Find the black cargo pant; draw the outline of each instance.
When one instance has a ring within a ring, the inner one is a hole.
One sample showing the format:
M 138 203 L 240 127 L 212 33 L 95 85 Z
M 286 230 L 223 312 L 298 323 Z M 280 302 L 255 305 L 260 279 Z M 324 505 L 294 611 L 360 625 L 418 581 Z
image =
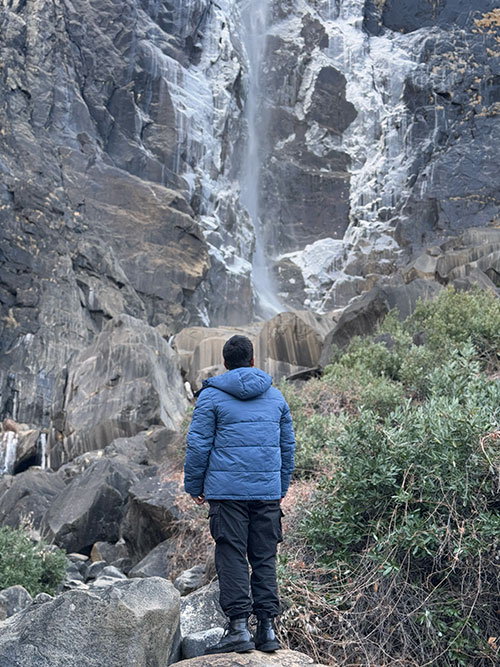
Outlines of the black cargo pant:
M 277 544 L 282 541 L 280 500 L 270 501 L 251 500 L 245 501 L 223 500 L 211 500 L 209 513 L 211 534 L 216 543 L 215 552 L 215 564 L 219 580 L 220 594 L 220 604 L 227 617 L 249 616 L 253 612 L 257 617 L 270 616 L 275 617 L 279 612 L 279 601 L 276 577 L 276 558 Z M 247 557 L 252 569 L 250 584 L 253 601 L 253 606 L 249 593 L 249 573 Z

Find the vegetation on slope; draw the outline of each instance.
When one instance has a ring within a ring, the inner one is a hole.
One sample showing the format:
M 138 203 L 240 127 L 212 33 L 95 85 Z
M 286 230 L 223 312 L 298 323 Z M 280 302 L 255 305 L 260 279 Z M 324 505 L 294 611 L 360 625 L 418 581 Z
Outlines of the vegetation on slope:
M 500 639 L 500 385 L 500 302 L 494 295 L 479 291 L 460 293 L 446 289 L 434 302 L 419 304 L 414 314 L 402 324 L 391 313 L 375 336 L 353 340 L 346 350 L 338 350 L 321 380 L 282 387 L 292 408 L 297 434 L 298 483 L 310 489 L 307 499 L 293 509 L 280 564 L 281 589 L 286 607 L 281 619 L 288 643 L 325 663 L 348 665 L 402 665 L 477 666 L 498 664 Z
M 57 547 L 51 546 L 43 542 L 34 543 L 24 529 L 16 529 L 8 527 L 0 527 L 0 590 L 16 585 L 21 585 L 33 596 L 42 592 L 54 594 L 63 579 L 67 565 L 65 552 Z

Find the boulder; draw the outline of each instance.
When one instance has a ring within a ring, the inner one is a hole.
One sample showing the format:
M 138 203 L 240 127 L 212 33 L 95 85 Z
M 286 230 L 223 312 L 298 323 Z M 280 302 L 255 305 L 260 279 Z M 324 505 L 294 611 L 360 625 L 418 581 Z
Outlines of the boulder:
M 103 561 L 110 565 L 122 558 L 128 558 L 128 550 L 124 540 L 120 539 L 115 543 L 100 541 L 95 543 L 92 548 L 90 555 L 92 562 Z
M 278 314 L 270 320 L 238 328 L 224 327 L 213 328 L 193 327 L 181 331 L 175 338 L 175 346 L 181 357 L 183 369 L 187 378 L 195 390 L 200 389 L 203 379 L 225 372 L 222 360 L 222 349 L 227 339 L 236 334 L 248 336 L 254 345 L 255 364 L 273 376 L 274 381 L 278 381 L 283 377 L 317 366 L 325 336 L 333 328 L 336 317 L 335 312 L 322 315 L 303 310 Z
M 154 548 L 128 572 L 129 577 L 145 577 L 156 576 L 169 578 L 171 572 L 170 559 L 175 555 L 177 548 L 177 540 L 174 538 L 169 538 L 159 544 Z
M 435 280 L 436 268 L 439 259 L 424 252 L 415 259 L 403 270 L 404 281 L 408 283 L 418 278 L 422 279 Z
M 40 431 L 37 429 L 31 429 L 18 431 L 18 437 L 15 467 L 15 472 L 25 469 L 30 465 L 35 465 L 40 462 L 39 459 L 39 449 Z
M 205 573 L 206 569 L 205 565 L 200 564 L 182 572 L 174 581 L 174 585 L 182 596 L 186 595 L 200 588 L 205 582 Z
M 222 351 L 225 342 L 233 335 L 245 335 L 254 343 L 264 323 L 254 323 L 245 327 L 228 327 L 224 326 L 214 327 L 191 327 L 183 329 L 175 336 L 173 344 L 179 355 L 181 365 L 185 378 L 196 391 L 200 388 L 202 380 L 224 371 Z
M 181 598 L 180 624 L 181 636 L 184 637 L 216 627 L 224 627 L 227 621 L 227 619 L 220 608 L 219 601 L 219 586 L 217 581 L 203 587 L 192 593 Z
M 0 591 L 0 621 L 1 621 L 17 613 L 31 604 L 33 599 L 29 592 L 26 589 L 19 585 L 15 585 Z
M 123 667 L 128 664 L 137 667 L 166 667 L 177 652 L 179 617 L 179 593 L 170 582 L 157 578 L 124 581 L 114 580 L 113 585 L 89 590 L 75 590 L 64 593 L 56 598 L 33 606 L 4 621 L 0 635 L 0 665 L 35 665 L 39 667 L 103 667 Z
M 129 487 L 138 480 L 138 475 L 119 460 L 102 458 L 96 460 L 79 476 L 75 477 L 57 497 L 45 515 L 42 524 L 42 529 L 60 546 L 69 551 L 83 551 L 89 553 L 94 543 L 100 540 L 118 540 L 121 521 L 124 517 L 127 509 Z
M 14 476 L 8 476 L 0 477 L 0 525 L 5 525 L 17 527 L 27 519 L 33 528 L 38 529 L 41 524 L 43 516 L 58 495 L 64 491 L 65 485 L 63 481 L 56 473 L 36 468 L 31 468 Z
M 181 667 L 271 667 L 276 665 L 276 667 L 324 667 L 306 655 L 295 651 L 285 650 L 280 650 L 273 653 L 263 653 L 258 651 L 254 651 L 245 654 L 227 653 L 229 654 L 202 656 L 188 659 L 175 663 Z
M 130 437 L 155 425 L 162 425 L 173 431 L 181 422 L 187 404 L 184 387 L 176 354 L 156 329 L 133 317 L 123 315 L 110 321 L 92 343 L 71 362 L 61 405 L 54 407 L 54 420 L 59 426 L 59 433 L 52 436 L 49 442 L 49 454 L 52 467 L 59 467 L 62 463 L 88 451 L 104 448 L 119 437 Z
M 136 563 L 146 556 L 153 548 L 173 535 L 175 531 L 175 524 L 181 517 L 181 513 L 175 503 L 179 491 L 178 484 L 171 482 L 166 482 L 157 475 L 143 480 L 131 486 L 129 491 L 130 499 L 127 513 L 122 528 L 122 535 L 128 547 L 131 558 Z
M 224 628 L 215 627 L 208 630 L 193 633 L 182 638 L 181 649 L 181 655 L 183 659 L 191 658 L 204 655 L 205 651 L 208 647 L 214 646 L 221 638 L 224 633 Z
M 259 335 L 255 345 L 255 353 L 257 364 L 272 376 L 275 382 L 286 376 L 317 366 L 321 355 L 325 332 L 325 327 L 321 317 L 304 311 L 280 313 L 265 323 Z

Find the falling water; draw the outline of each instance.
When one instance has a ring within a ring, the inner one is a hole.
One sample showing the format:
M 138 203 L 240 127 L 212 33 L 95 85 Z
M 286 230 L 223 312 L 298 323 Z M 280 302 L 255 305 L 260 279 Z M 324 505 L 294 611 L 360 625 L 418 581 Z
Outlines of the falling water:
M 261 83 L 260 76 L 265 51 L 268 23 L 268 10 L 269 0 L 249 0 L 243 7 L 242 15 L 243 31 L 243 39 L 247 54 L 249 71 L 248 76 L 249 80 L 245 114 L 247 123 L 248 135 L 242 174 L 241 193 L 241 200 L 249 215 L 255 234 L 255 249 L 252 262 L 252 279 L 256 301 L 256 312 L 263 317 L 268 318 L 285 309 L 278 297 L 276 287 L 269 269 L 269 259 L 266 249 L 266 234 L 259 214 L 260 182 L 262 159 L 262 139 L 265 135 L 266 118 L 263 112 Z
M 18 438 L 17 432 L 7 431 L 0 435 L 0 475 L 5 474 L 12 474 L 14 469 L 16 458 Z
M 42 469 L 47 469 L 47 434 L 43 432 L 39 436 L 38 448 L 40 459 L 40 465 Z

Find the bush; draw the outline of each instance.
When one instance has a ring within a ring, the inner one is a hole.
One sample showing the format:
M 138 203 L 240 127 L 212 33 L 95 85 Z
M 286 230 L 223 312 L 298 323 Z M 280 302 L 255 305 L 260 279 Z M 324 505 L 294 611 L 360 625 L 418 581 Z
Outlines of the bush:
M 15 585 L 22 585 L 33 597 L 42 591 L 53 595 L 63 579 L 67 565 L 65 553 L 59 548 L 50 546 L 43 542 L 37 544 L 33 543 L 25 531 L 3 526 L 0 530 L 0 590 Z
M 476 291 L 461 293 L 446 288 L 434 302 L 419 304 L 411 317 L 400 323 L 395 312 L 389 314 L 374 337 L 353 339 L 345 350 L 336 350 L 321 380 L 292 391 L 291 411 L 297 430 L 300 454 L 311 469 L 324 472 L 314 495 L 296 512 L 299 519 L 283 545 L 279 578 L 286 607 L 282 616 L 283 638 L 289 646 L 309 653 L 318 663 L 414 666 L 433 663 L 442 667 L 481 667 L 500 663 L 500 614 L 497 607 L 500 596 L 500 383 L 498 379 L 500 334 L 500 301 L 491 293 Z
M 314 551 L 318 563 L 329 570 L 338 583 L 332 586 L 331 596 L 346 612 L 346 623 L 356 624 L 356 634 L 377 640 L 370 659 L 377 665 L 386 656 L 400 657 L 401 650 L 412 665 L 442 654 L 440 665 L 470 665 L 493 654 L 487 639 L 499 635 L 497 561 L 500 545 L 500 516 L 498 498 L 498 481 L 500 473 L 500 383 L 487 379 L 480 371 L 474 348 L 468 343 L 453 351 L 449 361 L 429 375 L 429 399 L 422 406 L 405 402 L 383 421 L 372 411 L 362 411 L 356 419 L 345 420 L 335 442 L 336 468 L 322 481 L 311 508 L 307 511 L 300 531 Z
M 327 444 L 338 428 L 337 418 L 341 410 L 341 397 L 334 393 L 329 385 L 318 380 L 310 380 L 309 382 L 295 385 L 282 381 L 280 387 L 290 407 L 293 416 L 296 441 L 295 464 L 296 468 L 295 477 L 307 477 L 332 465 L 332 453 Z
M 500 348 L 500 300 L 493 294 L 478 288 L 467 292 L 457 292 L 452 288 L 446 288 L 434 301 L 419 302 L 413 314 L 405 321 L 405 330 L 412 334 L 423 332 L 426 339 L 426 345 L 432 350 L 447 354 L 457 345 L 470 340 L 482 358 L 497 367 L 499 361 L 498 352 Z

